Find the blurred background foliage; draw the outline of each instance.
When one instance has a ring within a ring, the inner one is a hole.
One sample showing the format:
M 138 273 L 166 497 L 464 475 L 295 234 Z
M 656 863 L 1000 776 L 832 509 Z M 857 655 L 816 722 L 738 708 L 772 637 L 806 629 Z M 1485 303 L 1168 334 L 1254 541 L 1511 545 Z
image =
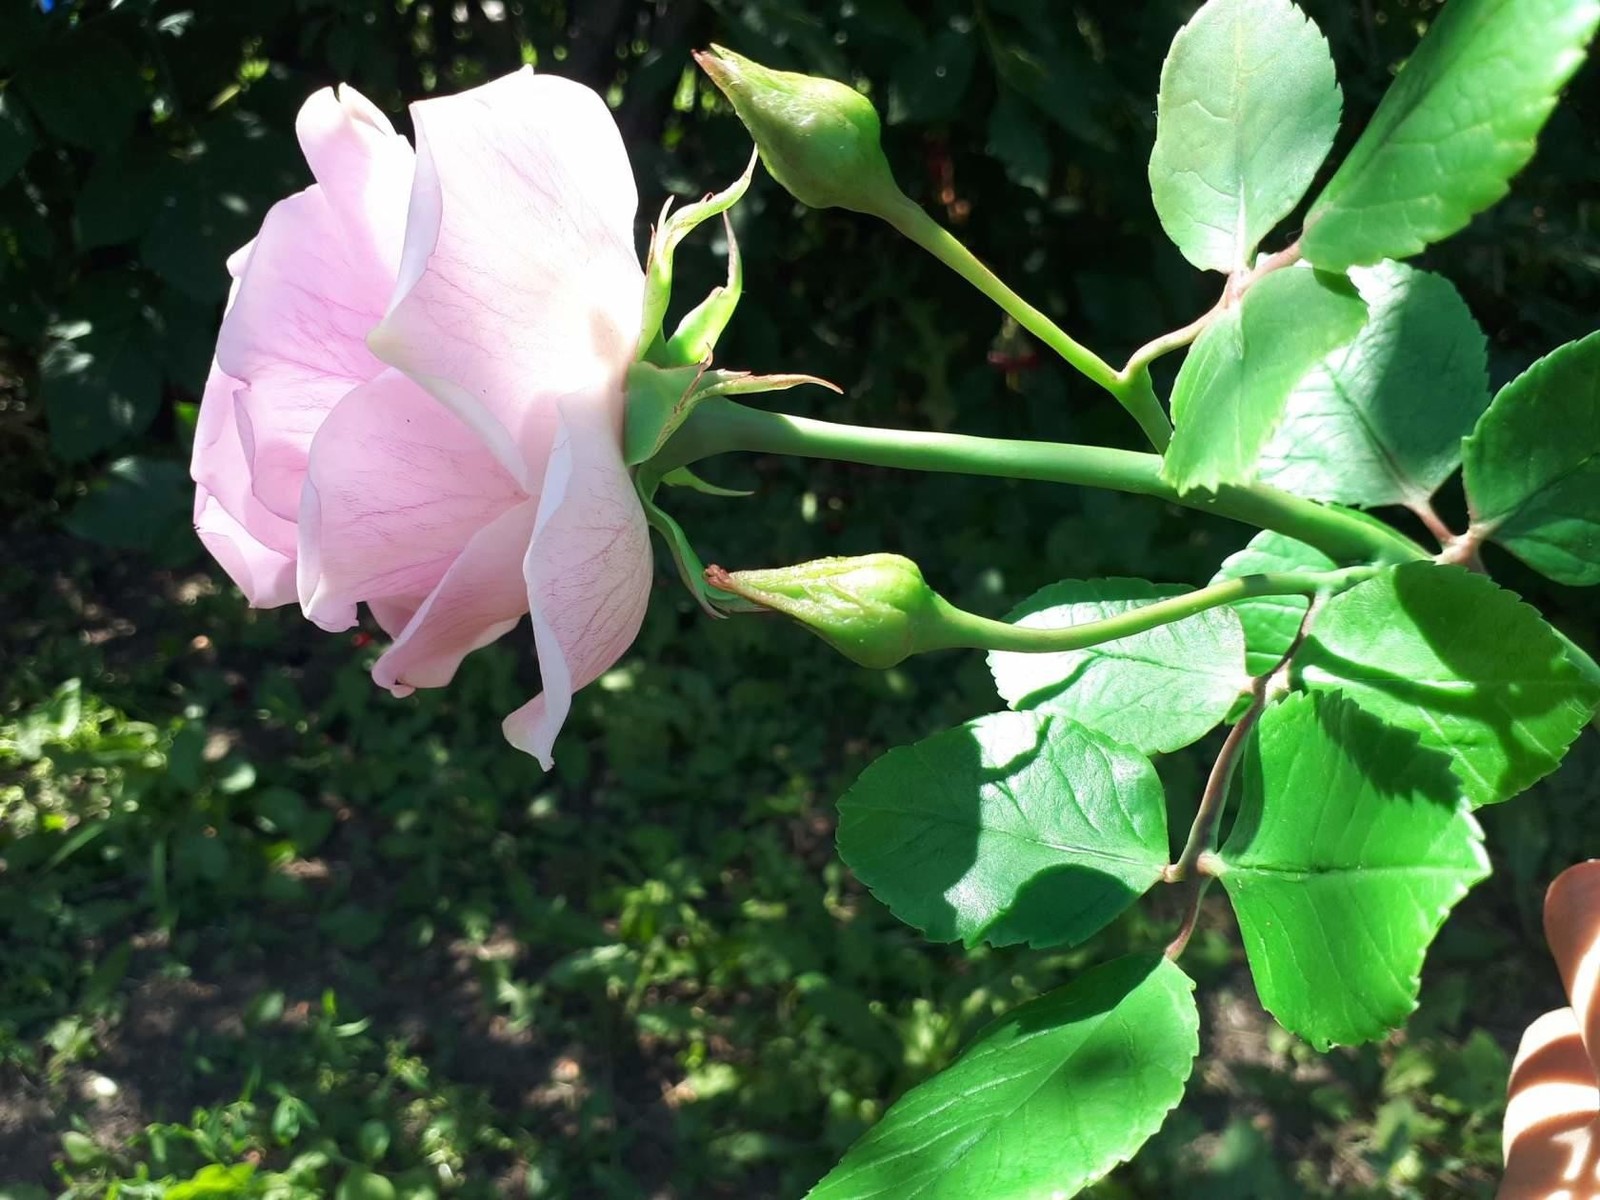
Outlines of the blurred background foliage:
M 832 800 L 874 754 L 996 706 L 979 656 L 950 656 L 873 674 L 834 659 L 799 631 L 756 619 L 709 623 L 665 572 L 635 652 L 579 700 L 550 777 L 499 740 L 498 720 L 537 686 L 525 633 L 477 654 L 451 689 L 396 702 L 369 684 L 372 635 L 319 636 L 290 611 L 252 613 L 202 557 L 188 524 L 187 446 L 227 281 L 222 265 L 276 199 L 308 181 L 292 137 L 294 111 L 315 87 L 347 80 L 405 123 L 405 101 L 474 84 L 526 63 L 588 82 L 608 96 L 629 143 L 641 192 L 640 242 L 659 204 L 726 185 L 750 153 L 743 130 L 691 69 L 687 51 L 715 40 L 768 63 L 849 79 L 879 103 L 901 183 L 1023 292 L 1110 360 L 1204 310 L 1214 292 L 1162 238 L 1144 184 L 1161 56 L 1194 0 L 0 0 L 0 833 L 0 1197 L 797 1197 L 898 1094 L 944 1064 L 990 1015 L 1122 947 L 1164 940 L 1172 915 L 1157 901 L 1073 955 L 926 947 L 860 890 L 831 854 Z M 1507 1055 L 1524 1023 L 1560 997 L 1537 936 L 1543 884 L 1600 844 L 1600 758 L 1590 737 L 1556 778 L 1487 820 L 1498 874 L 1466 903 L 1433 952 L 1418 1019 L 1388 1044 L 1316 1058 L 1263 1018 L 1220 909 L 1185 958 L 1205 994 L 1206 1054 L 1188 1100 L 1141 1158 L 1096 1189 L 1100 1197 L 1492 1196 Z M 733 218 L 746 259 L 746 297 L 720 355 L 726 366 L 822 374 L 846 390 L 783 395 L 784 407 L 852 421 L 1133 445 L 1134 429 L 1106 398 L 1056 367 L 955 278 L 865 218 L 803 211 L 763 178 Z M 1199 582 L 1248 532 L 1132 498 L 761 459 L 709 465 L 717 482 L 756 489 L 752 499 L 669 498 L 705 556 L 735 568 L 886 549 L 909 554 L 958 603 L 995 614 L 1050 580 L 1116 574 Z M 1491 335 L 1496 382 L 1594 324 L 1600 285 L 1600 72 L 1581 73 L 1511 198 L 1424 260 L 1453 279 Z M 1438 5 L 1434 0 L 1303 0 L 1331 42 L 1344 86 L 1346 146 Z M 1496 559 L 1494 571 L 1592 646 L 1592 607 Z M 723 245 L 703 233 L 680 255 L 681 304 L 719 281 Z M 1162 762 L 1180 829 L 1203 764 L 1180 754 Z

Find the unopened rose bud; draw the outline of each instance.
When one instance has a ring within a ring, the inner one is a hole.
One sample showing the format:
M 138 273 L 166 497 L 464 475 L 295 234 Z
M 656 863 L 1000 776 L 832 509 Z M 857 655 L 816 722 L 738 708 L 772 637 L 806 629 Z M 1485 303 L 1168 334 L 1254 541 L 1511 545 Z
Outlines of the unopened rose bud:
M 757 144 L 762 160 L 773 177 L 800 202 L 814 208 L 840 207 L 886 218 L 906 203 L 880 147 L 880 120 L 870 100 L 848 85 L 828 79 L 774 70 L 715 45 L 709 52 L 696 52 L 695 59 L 730 101 Z
M 915 562 L 897 555 L 882 553 L 859 557 L 821 559 L 786 568 L 729 572 L 715 566 L 706 569 L 706 579 L 711 585 L 798 621 L 857 664 L 877 669 L 890 668 L 913 654 L 960 644 L 949 636 L 948 617 L 950 606 L 928 586 Z

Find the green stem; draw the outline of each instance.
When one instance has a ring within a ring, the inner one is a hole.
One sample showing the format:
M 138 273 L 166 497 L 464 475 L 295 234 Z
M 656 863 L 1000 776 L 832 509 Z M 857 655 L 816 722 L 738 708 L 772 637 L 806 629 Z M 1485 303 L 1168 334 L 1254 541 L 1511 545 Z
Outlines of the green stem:
M 1315 503 L 1264 486 L 1224 487 L 1215 493 L 1179 492 L 1162 477 L 1160 456 L 1101 447 L 859 427 L 759 411 L 715 397 L 698 405 L 654 462 L 664 471 L 719 453 L 745 451 L 785 454 L 920 471 L 1048 481 L 1146 495 L 1281 533 L 1317 548 L 1339 563 L 1412 561 L 1430 557 L 1424 549 L 1377 520 L 1351 510 Z
M 1372 576 L 1378 568 L 1366 566 L 1331 572 L 1258 574 L 1228 580 L 1166 600 L 1150 603 L 1111 618 L 1064 627 L 1030 627 L 994 620 L 946 605 L 942 615 L 951 637 L 948 647 L 1031 653 L 1044 653 L 1075 650 L 1122 638 L 1187 618 L 1210 609 L 1253 597 L 1294 595 L 1309 597 L 1340 592 Z
M 1064 332 L 1051 319 L 1004 283 L 957 239 L 911 200 L 900 196 L 900 202 L 880 213 L 895 229 L 963 277 L 1082 374 L 1116 398 L 1135 419 L 1158 452 L 1170 443 L 1173 429 L 1146 375 L 1141 386 L 1137 380 L 1126 378 L 1104 360 Z

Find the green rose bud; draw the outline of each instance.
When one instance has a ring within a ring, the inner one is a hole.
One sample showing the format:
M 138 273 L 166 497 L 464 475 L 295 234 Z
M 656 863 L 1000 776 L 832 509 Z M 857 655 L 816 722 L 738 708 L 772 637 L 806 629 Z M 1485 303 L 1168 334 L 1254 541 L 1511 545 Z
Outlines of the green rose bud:
M 832 80 L 770 69 L 724 48 L 715 46 L 708 52 L 695 52 L 695 59 L 728 98 L 755 141 L 762 159 L 772 176 L 800 202 L 814 208 L 841 207 L 886 218 L 907 202 L 894 180 L 880 144 L 880 118 L 869 100 L 851 87 Z
M 961 644 L 949 628 L 950 606 L 928 586 L 915 562 L 897 555 L 882 553 L 852 558 L 828 558 L 777 569 L 728 572 L 717 566 L 706 568 L 705 577 L 710 585 L 795 619 L 857 664 L 878 669 L 888 668 L 917 653 Z

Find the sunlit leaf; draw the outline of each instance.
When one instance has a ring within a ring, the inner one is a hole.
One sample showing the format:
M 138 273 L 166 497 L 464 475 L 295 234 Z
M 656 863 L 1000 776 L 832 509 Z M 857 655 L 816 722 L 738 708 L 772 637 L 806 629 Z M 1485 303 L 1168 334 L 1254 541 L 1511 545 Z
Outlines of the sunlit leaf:
M 1058 713 L 1147 753 L 1173 751 L 1196 740 L 1220 723 L 1249 681 L 1244 671 L 1245 639 L 1237 617 L 1227 608 L 1217 608 L 1141 633 L 1080 650 L 1049 653 L 993 652 L 988 659 L 999 693 L 1014 708 Z M 1006 616 L 1010 623 L 1032 628 L 1061 628 L 1114 617 L 1193 589 L 1133 579 L 1063 581 L 1040 590 Z
M 1157 134 L 1149 166 L 1152 199 L 1164 229 L 1190 262 L 1203 269 L 1232 272 L 1247 268 L 1256 246 L 1299 202 L 1333 143 L 1342 105 L 1329 46 L 1313 24 L 1288 0 L 1209 0 L 1177 34 L 1163 67 L 1157 109 Z
M 1600 337 L 1598 333 L 1555 350 L 1501 390 L 1465 444 L 1465 480 L 1475 533 L 1501 544 L 1538 571 L 1559 582 L 1580 586 L 1600 585 Z
M 1453 286 L 1445 278 L 1392 262 L 1351 271 L 1351 278 L 1369 310 L 1368 322 L 1353 342 L 1330 353 L 1290 394 L 1283 420 L 1262 455 L 1260 481 L 1310 498 L 1366 507 L 1427 502 L 1461 462 L 1461 440 L 1488 405 L 1487 340 Z
M 1328 353 L 1356 338 L 1366 317 L 1365 305 L 1346 279 L 1304 269 L 1282 269 L 1265 276 L 1202 333 L 1182 365 L 1171 397 L 1175 434 L 1166 454 L 1162 473 L 1182 492 L 1252 482 L 1259 470 L 1258 459 L 1282 419 L 1290 393 Z
M 839 802 L 838 844 L 841 857 L 883 903 L 931 940 L 1044 946 L 1079 943 L 1101 928 L 1158 881 L 1170 857 L 1162 788 L 1151 764 L 1139 753 L 1064 719 L 1026 713 L 996 713 L 887 754 L 869 767 Z
M 1451 0 L 1436 14 L 1425 37 L 1390 87 L 1368 127 L 1308 213 L 1301 244 L 1308 261 L 1330 270 L 1408 257 L 1463 228 L 1471 218 L 1505 196 L 1511 178 L 1532 158 L 1538 133 L 1554 106 L 1560 90 L 1584 59 L 1584 49 L 1600 20 L 1600 0 Z
M 1319 615 L 1296 660 L 1297 678 L 1313 690 L 1339 690 L 1382 721 L 1417 733 L 1424 745 L 1447 753 L 1474 806 L 1500 802 L 1520 792 L 1553 770 L 1600 703 L 1600 692 L 1570 663 L 1556 634 L 1533 609 L 1485 577 L 1460 568 L 1414 563 L 1391 570 L 1334 598 Z
M 984 1030 L 950 1068 L 907 1093 L 808 1195 L 808 1200 L 1066 1200 L 1132 1154 L 1151 1136 L 1181 1097 L 1198 1048 L 1198 1015 L 1189 978 L 1172 962 L 1152 956 L 1121 958 L 1080 975 L 1073 983 L 1019 1007 Z
M 1402 1023 L 1416 1005 L 1420 970 L 1427 947 L 1453 905 L 1490 870 L 1479 830 L 1445 755 L 1422 748 L 1414 734 L 1385 724 L 1338 695 L 1299 695 L 1274 705 L 1262 717 L 1240 772 L 1240 812 L 1220 854 L 1222 882 L 1233 903 L 1261 1003 L 1286 1027 L 1320 1048 L 1373 1040 Z

